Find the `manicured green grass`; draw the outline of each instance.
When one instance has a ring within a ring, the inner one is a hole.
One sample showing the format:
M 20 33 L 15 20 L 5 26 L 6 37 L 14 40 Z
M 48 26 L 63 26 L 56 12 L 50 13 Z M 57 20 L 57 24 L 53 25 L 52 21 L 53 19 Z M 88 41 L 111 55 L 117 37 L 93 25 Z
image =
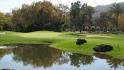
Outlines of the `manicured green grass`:
M 52 47 L 66 51 L 77 53 L 92 55 L 94 52 L 92 48 L 96 45 L 103 44 L 108 44 L 113 46 L 114 48 L 114 50 L 110 52 L 104 53 L 107 54 L 108 54 L 112 56 L 120 58 L 124 58 L 124 35 L 119 34 L 121 35 L 105 34 L 83 34 L 68 32 L 60 32 L 62 33 L 57 32 L 43 31 L 39 31 L 35 32 L 25 33 L 13 32 L 5 31 L 5 34 L 0 34 L 0 42 L 1 46 L 3 44 L 46 44 L 50 43 Z M 76 45 L 75 42 L 77 38 L 81 37 L 79 38 L 85 38 L 87 41 L 87 43 L 83 45 L 79 46 Z

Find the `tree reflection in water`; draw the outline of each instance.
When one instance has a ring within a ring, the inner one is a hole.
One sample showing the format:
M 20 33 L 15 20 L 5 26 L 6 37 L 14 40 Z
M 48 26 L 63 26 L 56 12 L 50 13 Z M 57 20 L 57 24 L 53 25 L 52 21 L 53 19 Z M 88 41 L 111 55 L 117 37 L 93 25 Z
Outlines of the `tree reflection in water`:
M 13 49 L 14 56 L 14 60 L 19 61 L 23 61 L 23 62 L 25 65 L 30 64 L 31 64 L 35 67 L 38 67 L 43 66 L 44 68 L 52 66 L 53 62 L 54 64 L 56 60 L 61 57 L 62 52 L 56 49 L 50 48 L 49 49 L 47 45 L 41 45 L 43 46 L 39 45 L 28 45 L 24 46 L 26 45 L 22 45 L 17 48 Z
M 14 59 L 16 61 L 22 61 L 25 65 L 30 64 L 34 66 L 35 67 L 41 67 L 41 66 L 45 68 L 50 67 L 54 64 L 58 64 L 60 65 L 66 63 L 68 63 L 70 60 L 71 64 L 72 65 L 78 67 L 80 67 L 81 64 L 85 65 L 90 64 L 93 62 L 93 57 L 91 56 L 80 54 L 73 53 L 72 55 L 72 53 L 68 53 L 52 48 L 47 45 L 41 45 L 43 46 L 39 45 L 25 45 L 27 46 L 23 45 L 21 45 L 18 47 L 13 49 Z
M 90 64 L 92 63 L 94 59 L 92 58 L 94 57 L 90 56 L 81 54 L 72 53 L 74 54 L 70 55 L 71 66 L 72 65 L 78 67 L 80 67 L 81 64 L 85 65 Z
M 2 56 L 6 56 L 5 55 L 10 53 L 11 51 L 11 49 L 0 49 L 0 60 L 4 57 Z
M 24 67 L 25 66 L 27 65 L 31 65 L 35 68 L 40 67 L 47 68 L 51 67 L 56 64 L 57 65 L 69 64 L 70 65 L 78 68 L 79 67 L 82 65 L 84 66 L 85 65 L 91 64 L 91 65 L 96 61 L 94 57 L 92 56 L 80 54 L 74 53 L 65 52 L 54 48 L 50 47 L 47 45 L 17 45 L 18 47 L 10 49 L 0 49 L 0 59 L 2 59 L 4 55 L 5 56 L 6 54 L 10 54 L 13 53 L 13 56 L 12 56 L 15 62 L 16 60 L 17 64 L 19 62 L 23 62 Z M 110 67 L 115 69 L 121 67 L 119 66 L 123 66 L 124 62 L 124 60 L 122 59 L 113 58 L 112 56 L 104 55 L 106 54 L 95 53 L 94 56 L 98 58 L 100 59 L 98 60 L 102 59 L 106 60 L 106 62 Z
M 120 59 L 114 58 L 111 56 L 104 54 L 98 53 L 93 54 L 98 58 L 103 59 L 105 59 L 110 66 L 112 68 L 116 69 L 120 66 L 123 66 L 124 62 L 124 59 Z

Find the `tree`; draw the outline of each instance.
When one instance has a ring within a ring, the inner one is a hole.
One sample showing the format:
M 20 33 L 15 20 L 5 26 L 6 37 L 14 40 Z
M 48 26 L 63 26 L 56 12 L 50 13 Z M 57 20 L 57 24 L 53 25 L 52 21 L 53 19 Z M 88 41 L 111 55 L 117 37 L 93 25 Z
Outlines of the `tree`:
M 61 4 L 60 4 L 57 6 L 60 11 L 61 15 L 60 16 L 63 22 L 64 23 L 62 29 L 63 27 L 63 31 L 67 31 L 69 28 L 70 19 L 69 12 L 69 7 L 65 5 Z
M 106 12 L 102 12 L 104 13 L 101 13 L 99 18 L 101 19 L 99 19 L 101 23 L 101 26 L 100 26 L 103 30 L 105 32 L 109 31 L 108 30 L 108 23 L 110 20 L 109 14 Z
M 14 10 L 13 10 L 12 14 L 13 12 L 13 16 L 12 18 L 13 24 L 15 31 L 28 32 L 32 31 L 45 30 L 57 31 L 61 31 L 62 27 L 62 25 L 64 22 L 65 21 L 61 19 L 64 19 L 61 17 L 61 13 L 60 11 L 56 6 L 52 5 L 53 4 L 47 1 L 43 1 L 45 2 L 38 1 L 40 2 L 33 3 L 30 5 L 23 4 L 21 8 Z
M 123 21 L 124 17 L 124 14 L 120 14 L 119 19 L 119 27 L 121 31 L 124 31 L 124 19 Z
M 113 4 L 113 6 L 111 8 L 110 12 L 113 13 L 114 17 L 116 30 L 118 30 L 118 18 L 120 14 L 121 12 L 122 14 L 122 9 L 119 4 L 115 4 L 117 3 Z
M 81 27 L 78 27 L 79 21 L 79 17 L 81 5 L 81 3 L 82 2 L 78 1 L 71 4 L 70 12 L 70 16 L 71 24 L 73 26 L 72 29 L 76 30 L 74 31 L 79 30 L 77 29 Z
M 87 3 L 84 3 L 83 5 L 79 2 L 81 1 L 76 1 L 78 2 L 75 2 L 71 4 L 71 8 L 70 12 L 71 22 L 73 25 L 75 29 L 75 30 L 79 30 L 81 34 L 82 29 L 83 30 L 85 30 L 86 26 L 87 26 L 91 27 L 92 23 L 92 15 L 94 12 L 94 8 L 90 6 L 87 5 Z
M 11 22 L 11 16 L 4 14 L 0 12 L 0 30 L 8 30 L 8 27 Z
M 91 6 L 87 6 L 86 9 L 86 13 L 88 17 L 87 20 L 88 18 L 89 28 L 91 28 L 92 24 L 93 26 L 92 21 L 92 16 L 95 11 L 93 7 Z

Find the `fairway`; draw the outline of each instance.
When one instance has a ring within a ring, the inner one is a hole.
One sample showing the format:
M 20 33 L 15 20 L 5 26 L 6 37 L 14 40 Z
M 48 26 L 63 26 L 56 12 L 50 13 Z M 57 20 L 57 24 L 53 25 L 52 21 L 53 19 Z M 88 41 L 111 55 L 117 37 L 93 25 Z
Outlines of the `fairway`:
M 56 32 L 44 31 L 35 31 L 37 32 L 24 33 L 19 33 L 16 35 L 20 37 L 33 38 L 53 38 L 54 36 L 54 38 L 59 36 L 61 33 Z
M 0 37 L 0 43 L 1 45 L 6 44 L 51 44 L 52 47 L 66 51 L 76 53 L 87 54 L 92 55 L 94 52 L 92 48 L 96 46 L 94 45 L 104 44 L 108 44 L 113 46 L 114 48 L 114 50 L 110 52 L 104 53 L 107 54 L 108 54 L 112 56 L 116 57 L 120 58 L 118 57 L 124 58 L 124 50 L 123 52 L 124 48 L 123 46 L 124 44 L 124 35 L 120 34 L 119 35 L 109 34 L 82 34 L 70 32 L 57 32 L 43 31 L 39 31 L 27 33 L 13 32 L 6 31 L 5 34 L 1 34 Z M 83 45 L 79 46 L 76 45 L 75 42 L 77 38 L 83 38 L 87 40 L 87 43 Z

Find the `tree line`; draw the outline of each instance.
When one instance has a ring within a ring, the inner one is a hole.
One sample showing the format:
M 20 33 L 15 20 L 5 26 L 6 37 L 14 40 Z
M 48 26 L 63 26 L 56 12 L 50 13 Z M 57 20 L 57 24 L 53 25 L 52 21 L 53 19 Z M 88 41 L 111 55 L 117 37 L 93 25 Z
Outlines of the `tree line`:
M 41 1 L 33 3 L 30 5 L 23 4 L 21 8 L 14 9 L 11 14 L 7 13 L 7 14 L 0 13 L 0 30 L 18 31 L 19 32 L 27 32 L 43 30 L 55 31 L 59 32 L 64 31 L 80 31 L 78 32 L 86 31 L 90 32 L 97 31 L 107 32 L 120 31 L 124 31 L 122 24 L 119 23 L 124 23 L 119 21 L 119 20 L 124 18 L 120 17 L 123 13 L 123 9 L 120 5 L 115 3 L 110 9 L 108 12 L 103 12 L 98 15 L 100 16 L 95 17 L 93 16 L 95 12 L 96 12 L 94 7 L 91 6 L 86 3 L 83 4 L 79 1 L 72 3 L 70 8 L 67 6 L 62 4 L 54 5 L 50 2 L 46 1 L 41 2 Z

